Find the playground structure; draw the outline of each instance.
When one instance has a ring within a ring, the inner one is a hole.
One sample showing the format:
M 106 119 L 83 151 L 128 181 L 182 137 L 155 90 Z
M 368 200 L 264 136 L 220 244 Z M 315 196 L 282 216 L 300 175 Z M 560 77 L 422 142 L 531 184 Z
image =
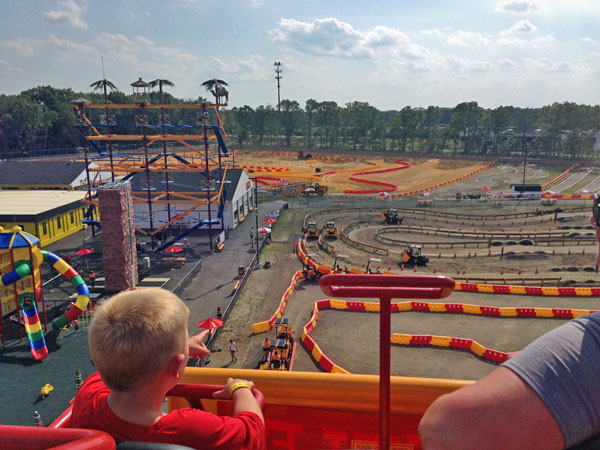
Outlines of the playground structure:
M 5 339 L 3 319 L 15 316 L 20 339 L 22 340 L 21 322 L 24 325 L 33 358 L 37 360 L 42 360 L 47 357 L 48 353 L 43 331 L 47 331 L 46 308 L 42 288 L 42 283 L 40 266 L 43 262 L 47 262 L 68 279 L 77 292 L 77 300 L 64 314 L 53 321 L 53 329 L 58 330 L 66 326 L 82 314 L 87 308 L 89 300 L 89 289 L 81 276 L 68 264 L 62 259 L 53 253 L 40 250 L 39 241 L 36 237 L 22 231 L 19 226 L 6 231 L 0 226 L 0 309 L 2 313 L 2 322 L 0 322 L 0 331 L 3 343 Z M 44 319 L 44 330 L 40 320 L 37 305 L 41 300 Z
M 139 233 L 150 238 L 153 250 L 161 251 L 199 228 L 207 228 L 210 250 L 213 251 L 213 226 L 217 227 L 220 233 L 223 229 L 222 216 L 227 195 L 226 171 L 229 166 L 223 158 L 230 157 L 224 140 L 227 136 L 217 109 L 227 104 L 163 104 L 155 105 L 148 103 L 146 93 L 137 91 L 140 82 L 132 84 L 137 104 L 91 104 L 82 100 L 72 103 L 77 117 L 76 126 L 83 139 L 84 146 L 81 151 L 87 165 L 87 194 L 84 201 L 88 206 L 84 222 L 94 227 L 101 227 L 95 211 L 98 206 L 97 185 L 92 173 L 111 172 L 113 181 L 118 177 L 126 181 L 138 173 L 146 178 L 142 192 L 133 193 L 133 202 L 146 204 L 149 230 L 135 228 Z M 193 172 L 205 174 L 202 189 L 189 189 L 175 192 L 169 174 L 174 172 Z M 186 222 L 182 220 L 193 211 L 203 207 L 207 208 L 208 216 L 173 238 L 171 234 L 174 225 Z M 171 124 L 167 111 L 179 109 L 197 118 L 197 124 Z M 155 193 L 150 178 L 151 173 L 164 173 L 164 192 Z M 167 220 L 157 224 L 155 217 L 158 208 L 166 208 Z M 155 240 L 167 230 L 172 237 L 155 249 Z M 139 149 L 118 151 L 118 144 L 139 144 Z M 178 211 L 173 209 L 174 202 L 190 206 L 186 210 Z M 184 148 L 182 153 L 167 147 L 168 143 L 178 144 Z M 210 151 L 210 140 L 217 142 L 215 151 Z M 124 123 L 116 123 L 116 115 L 126 118 Z M 217 214 L 213 218 L 211 205 L 217 205 Z M 216 179 L 212 179 L 211 172 L 217 169 Z M 91 157 L 90 146 L 98 153 Z M 208 123 L 212 114 L 216 123 Z M 94 162 L 96 167 L 90 167 L 89 162 Z M 195 146 L 199 141 L 203 148 Z

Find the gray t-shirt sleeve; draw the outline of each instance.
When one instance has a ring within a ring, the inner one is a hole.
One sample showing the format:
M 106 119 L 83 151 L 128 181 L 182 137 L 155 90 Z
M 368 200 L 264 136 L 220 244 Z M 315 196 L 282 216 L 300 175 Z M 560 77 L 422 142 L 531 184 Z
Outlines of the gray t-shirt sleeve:
M 575 319 L 547 333 L 530 344 L 525 349 L 502 365 L 513 371 L 535 391 L 551 412 L 562 431 L 567 448 L 587 438 L 600 432 L 600 313 L 595 313 Z

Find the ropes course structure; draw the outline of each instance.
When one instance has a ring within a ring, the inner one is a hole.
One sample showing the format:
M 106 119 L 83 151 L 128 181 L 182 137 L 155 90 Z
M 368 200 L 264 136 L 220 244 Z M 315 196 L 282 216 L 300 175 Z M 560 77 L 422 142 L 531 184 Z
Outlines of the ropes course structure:
M 93 232 L 101 226 L 98 216 L 98 204 L 97 191 L 99 174 L 108 173 L 113 182 L 118 177 L 124 181 L 132 179 L 137 174 L 145 178 L 141 188 L 133 193 L 133 202 L 147 204 L 149 230 L 135 228 L 144 235 L 150 237 L 153 250 L 163 231 L 178 223 L 188 222 L 185 217 L 202 206 L 207 208 L 208 217 L 192 228 L 207 227 L 212 251 L 212 228 L 216 225 L 219 232 L 223 230 L 222 215 L 227 194 L 226 179 L 229 153 L 225 141 L 227 134 L 217 108 L 228 104 L 150 104 L 147 95 L 141 95 L 134 85 L 134 97 L 137 103 L 129 104 L 95 104 L 79 99 L 72 103 L 76 117 L 76 126 L 84 141 L 80 152 L 86 162 L 87 184 L 87 193 L 83 201 L 88 205 L 83 222 L 92 226 Z M 199 187 L 173 182 L 174 173 L 184 172 L 203 174 L 205 178 Z M 196 124 L 171 124 L 164 111 L 182 110 L 185 117 L 196 116 Z M 158 204 L 166 204 L 167 221 L 154 218 Z M 135 149 L 122 152 L 118 151 L 118 143 L 137 144 Z M 155 249 L 160 250 L 192 231 L 188 230 Z M 151 181 L 151 174 L 164 174 L 164 180 L 157 185 Z M 166 147 L 168 143 L 183 147 L 184 151 L 177 152 Z M 181 212 L 173 210 L 175 203 L 190 206 Z M 211 215 L 212 205 L 217 205 L 216 218 Z M 210 151 L 211 142 L 216 142 L 216 150 Z M 117 114 L 125 119 L 119 123 L 115 120 Z M 158 115 L 158 123 L 150 123 Z

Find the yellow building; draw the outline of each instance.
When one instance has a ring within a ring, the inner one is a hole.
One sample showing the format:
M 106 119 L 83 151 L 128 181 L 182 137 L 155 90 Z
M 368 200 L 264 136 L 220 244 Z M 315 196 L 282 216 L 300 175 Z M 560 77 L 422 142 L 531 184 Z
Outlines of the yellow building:
M 0 226 L 9 229 L 16 225 L 20 226 L 25 232 L 35 235 L 40 239 L 40 246 L 43 247 L 81 230 L 85 225 L 81 222 L 88 207 L 81 200 L 85 197 L 86 191 L 48 190 L 0 190 Z

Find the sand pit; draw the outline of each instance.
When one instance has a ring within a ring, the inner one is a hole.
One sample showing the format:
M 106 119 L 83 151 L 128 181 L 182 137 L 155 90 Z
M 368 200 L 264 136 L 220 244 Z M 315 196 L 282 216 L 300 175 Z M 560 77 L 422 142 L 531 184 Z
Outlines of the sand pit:
M 363 158 L 342 157 L 336 160 L 336 156 L 317 155 L 311 160 L 299 160 L 295 153 L 269 153 L 250 151 L 241 151 L 236 156 L 235 162 L 237 166 L 245 168 L 254 176 L 276 177 L 289 183 L 310 182 L 318 181 L 333 190 L 342 192 L 347 189 L 358 190 L 378 189 L 378 185 L 352 180 L 349 177 L 358 172 L 398 168 L 397 158 L 374 156 Z M 419 158 L 401 159 L 411 166 L 400 170 L 360 175 L 360 178 L 398 186 L 398 192 L 426 189 L 434 185 L 470 174 L 484 166 L 485 162 L 473 162 L 465 160 L 447 160 Z

